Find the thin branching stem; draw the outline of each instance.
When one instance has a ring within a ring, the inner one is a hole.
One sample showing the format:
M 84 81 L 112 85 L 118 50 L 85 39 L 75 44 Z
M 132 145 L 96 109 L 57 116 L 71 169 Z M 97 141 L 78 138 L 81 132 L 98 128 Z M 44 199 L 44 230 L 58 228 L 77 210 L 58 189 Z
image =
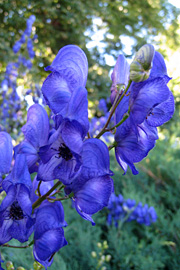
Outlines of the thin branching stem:
M 65 187 L 64 186 L 59 180 L 47 193 L 40 197 L 33 203 L 32 208 L 33 209 L 34 209 L 40 205 L 54 190 L 59 186 L 61 185 L 61 188 Z
M 96 138 L 100 138 L 105 132 L 112 130 L 113 129 L 107 129 L 109 123 L 115 111 L 119 104 L 126 94 L 130 86 L 132 81 L 130 80 L 126 88 L 123 93 L 119 92 L 116 95 L 116 97 L 113 104 L 108 118 L 107 121 L 102 129 L 96 137 Z M 117 124 L 118 126 L 122 124 L 128 117 L 125 119 L 124 119 L 122 123 L 120 123 L 121 121 Z M 113 127 L 114 128 L 117 126 Z

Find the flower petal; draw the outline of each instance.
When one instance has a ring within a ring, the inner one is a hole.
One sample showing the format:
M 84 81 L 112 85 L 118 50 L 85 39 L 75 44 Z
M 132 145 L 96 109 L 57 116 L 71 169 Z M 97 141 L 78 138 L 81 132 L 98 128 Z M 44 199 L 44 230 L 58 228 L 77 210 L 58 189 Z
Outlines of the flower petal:
M 41 90 L 42 90 L 43 95 L 47 104 L 50 108 L 55 114 L 59 113 L 63 115 L 65 115 L 67 113 L 68 105 L 71 95 L 71 90 L 69 85 L 65 78 L 57 72 L 54 72 L 49 75 L 44 82 Z
M 22 243 L 26 242 L 29 238 L 29 237 L 32 232 L 32 230 L 29 230 L 31 229 L 27 227 L 27 223 L 28 219 L 29 219 L 33 220 L 29 217 L 27 219 L 27 217 L 20 220 L 17 220 L 13 221 L 12 225 L 11 226 L 8 231 L 11 236 L 16 239 Z M 32 224 L 33 226 L 33 221 Z
M 71 120 L 75 120 L 82 125 L 84 131 L 83 138 L 85 137 L 87 133 L 89 128 L 88 113 L 88 104 L 87 95 L 87 91 L 85 88 L 81 87 L 75 90 L 74 89 L 72 96 L 70 100 L 67 114 L 67 118 Z
M 81 87 L 86 85 L 87 76 L 88 72 L 88 63 L 87 58 L 85 54 L 82 49 L 75 45 L 67 45 L 60 49 L 51 66 L 45 69 L 46 70 L 51 70 L 51 68 L 56 69 L 60 67 L 59 66 L 63 65 L 61 63 L 67 60 L 70 60 L 76 63 L 80 69 L 82 73 L 82 77 L 80 78 L 82 81 Z M 69 67 L 70 66 L 65 64 L 65 68 Z
M 38 181 L 40 180 L 45 181 L 51 181 L 56 179 L 56 177 L 54 173 L 54 169 L 59 165 L 62 163 L 62 158 L 55 157 L 57 156 L 55 155 L 46 163 L 45 164 L 41 162 L 39 165 L 37 177 Z
M 12 140 L 9 134 L 5 132 L 0 132 L 0 176 L 9 172 L 11 164 L 12 156 L 12 152 L 13 148 L 12 144 Z
M 12 224 L 12 220 L 10 219 L 8 220 L 4 220 L 1 226 L 0 227 L 0 245 L 4 245 L 2 244 L 6 243 L 12 239 L 12 237 L 10 233 L 9 232 L 9 228 L 10 228 Z
M 27 164 L 26 160 L 26 156 L 23 154 L 18 154 L 16 157 L 15 163 L 11 173 L 12 177 L 11 183 L 12 182 L 14 184 L 23 184 L 30 190 L 32 188 L 32 184 L 30 175 Z
M 28 215 L 29 216 L 31 215 L 32 211 L 32 204 L 29 196 L 30 196 L 29 190 L 22 184 L 20 184 L 17 189 L 17 199 L 20 206 L 24 213 Z
M 125 57 L 121 54 L 122 55 L 119 55 L 115 66 L 111 75 L 112 84 L 111 89 L 111 103 L 113 103 L 115 98 L 116 92 L 117 94 L 117 89 L 116 89 L 119 85 L 122 87 L 127 87 L 128 82 L 129 78 L 129 73 L 130 67 Z
M 45 110 L 42 106 L 38 104 L 33 104 L 29 109 L 27 115 L 27 123 L 23 126 L 22 130 L 27 141 L 32 144 L 35 148 L 38 148 L 44 146 L 47 142 L 49 134 L 49 121 L 48 116 Z
M 84 213 L 81 209 L 77 203 L 75 203 L 75 207 L 77 212 L 82 218 L 91 222 L 94 227 L 95 225 L 95 223 L 91 216 L 91 215 Z
M 162 78 L 157 78 L 144 83 L 139 83 L 133 86 L 131 92 L 129 101 L 131 110 L 131 113 L 136 124 L 140 124 L 143 122 L 154 107 L 167 100 L 170 94 L 169 88 L 166 85 L 166 84 Z
M 43 202 L 39 208 L 38 208 L 36 216 L 35 231 L 34 237 L 37 239 L 39 238 L 47 231 L 61 227 L 67 226 L 67 224 L 65 220 L 64 219 L 64 212 L 62 204 L 59 201 L 52 203 L 45 201 L 47 202 Z
M 15 201 L 16 195 L 16 189 L 12 184 L 9 189 L 6 189 L 6 187 L 4 187 L 4 180 L 3 182 L 3 187 L 5 190 L 7 194 L 5 198 L 3 200 L 0 207 L 0 211 L 2 211 L 6 209 L 8 207 Z
M 151 126 L 155 126 L 155 127 L 163 125 L 163 124 L 171 119 L 174 113 L 175 108 L 174 103 L 174 98 L 172 93 L 170 92 L 169 98 L 165 101 L 160 104 L 154 108 L 153 108 L 152 112 L 147 118 L 147 123 Z
M 9 188 L 13 185 L 22 184 L 26 186 L 29 191 L 31 190 L 32 186 L 32 184 L 30 174 L 27 165 L 26 158 L 24 154 L 18 154 L 16 157 L 15 163 L 11 173 L 4 179 L 3 184 L 2 184 L 5 191 L 7 192 Z
M 85 181 L 92 178 L 100 176 L 107 175 L 111 174 L 109 170 L 109 152 L 107 146 L 101 140 L 97 139 L 89 139 L 84 142 L 82 154 L 83 165 L 81 173 L 82 179 L 83 177 Z
M 58 229 L 53 229 L 45 232 L 41 237 L 41 238 L 35 240 L 33 252 L 35 259 L 39 262 L 45 267 L 51 266 L 52 260 L 50 260 L 51 256 L 55 253 L 61 248 L 66 245 L 67 245 L 67 242 L 64 237 L 64 232 L 62 228 L 56 228 Z
M 97 212 L 103 208 L 108 205 L 109 199 L 113 189 L 113 183 L 112 179 L 108 176 L 104 176 L 100 177 L 94 178 L 86 182 L 83 186 L 79 191 L 75 192 L 75 204 L 77 204 L 84 213 L 91 215 Z
M 170 78 L 169 78 L 167 74 L 167 70 L 165 62 L 163 57 L 160 53 L 156 51 L 154 56 L 152 69 L 151 70 L 150 75 L 148 80 L 158 77 L 163 77 L 165 79 L 166 83 L 168 82 Z
M 77 121 L 73 120 L 73 121 L 66 120 L 62 123 L 61 130 L 61 135 L 64 142 L 66 146 L 70 149 L 75 153 L 80 154 L 82 150 L 83 140 L 83 136 L 82 138 L 83 131 L 81 126 Z
M 147 156 L 148 152 L 155 146 L 155 142 L 157 138 L 158 140 L 157 132 L 156 128 L 148 126 L 147 124 L 143 123 L 143 124 L 138 126 L 137 129 L 137 134 L 132 128 L 129 133 L 126 137 L 120 136 L 116 136 L 117 147 L 116 148 L 116 156 L 117 160 L 120 165 L 125 171 L 125 173 L 127 168 L 122 162 L 122 161 L 126 163 L 131 169 L 133 173 L 133 174 L 137 174 L 138 172 L 135 168 L 134 164 L 132 163 L 140 162 L 143 158 Z

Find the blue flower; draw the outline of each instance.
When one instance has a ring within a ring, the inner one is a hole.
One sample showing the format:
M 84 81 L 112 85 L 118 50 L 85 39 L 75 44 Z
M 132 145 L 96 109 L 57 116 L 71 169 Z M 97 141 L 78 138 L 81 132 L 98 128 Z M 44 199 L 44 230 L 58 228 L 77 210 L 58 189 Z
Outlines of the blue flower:
M 20 40 L 16 41 L 16 42 L 13 46 L 13 52 L 16 53 L 19 51 L 22 45 L 21 41 Z
M 3 244 L 14 238 L 22 242 L 27 241 L 33 229 L 33 225 L 34 221 L 31 217 L 32 207 L 30 196 L 32 185 L 30 176 L 26 162 L 25 156 L 21 154 L 22 155 L 17 155 L 14 166 L 11 173 L 3 180 L 2 185 L 7 195 L 2 202 L 0 208 L 0 244 Z
M 22 128 L 22 130 L 24 134 L 25 140 L 19 145 L 15 148 L 15 153 L 23 153 L 26 155 L 27 159 L 28 166 L 31 173 L 35 171 L 37 171 L 37 163 L 39 159 L 38 153 L 39 149 L 47 144 L 49 135 L 49 121 L 48 116 L 45 110 L 42 106 L 38 104 L 33 104 L 29 109 L 27 115 L 27 122 Z
M 156 140 L 158 139 L 158 135 L 156 127 L 149 126 L 146 120 L 141 124 L 137 125 L 138 126 L 134 125 L 131 116 L 117 128 L 115 136 L 116 145 L 115 150 L 116 157 L 117 161 L 124 171 L 126 173 L 128 165 L 131 169 L 133 174 L 137 174 L 138 172 L 133 164 L 141 161 L 155 145 Z M 122 101 L 118 107 L 116 111 L 115 118 L 116 124 L 121 120 L 123 116 L 127 111 L 129 102 L 128 97 L 124 97 Z
M 50 203 L 45 200 L 37 210 L 36 215 L 36 220 L 34 234 L 34 245 L 33 252 L 35 259 L 43 265 L 47 269 L 52 263 L 54 254 L 61 248 L 68 244 L 64 236 L 64 232 L 62 227 L 67 226 L 67 224 L 64 220 L 64 213 L 62 204 L 59 202 Z
M 3 175 L 9 173 L 12 159 L 12 150 L 13 152 L 12 140 L 9 134 L 5 132 L 1 131 L 3 132 L 0 132 L 0 183 L 1 183 Z
M 42 92 L 47 103 L 52 111 L 56 114 L 60 114 L 64 117 L 67 112 L 69 103 L 72 95 L 74 91 L 81 87 L 85 87 L 86 81 L 87 80 L 88 64 L 86 56 L 84 52 L 78 47 L 74 45 L 69 45 L 64 47 L 60 50 L 52 63 L 52 65 L 47 67 L 45 70 L 51 70 L 52 72 L 47 78 L 44 82 L 42 88 Z
M 117 160 L 119 164 L 123 169 L 125 173 L 128 165 L 131 169 L 134 175 L 138 173 L 138 172 L 133 164 L 141 161 L 155 145 L 155 141 L 158 139 L 158 135 L 156 127 L 161 125 L 168 121 L 172 116 L 174 112 L 174 99 L 172 93 L 166 85 L 170 78 L 168 77 L 165 63 L 163 57 L 156 51 L 153 60 L 153 66 L 148 79 L 142 82 L 137 83 L 133 82 L 128 90 L 129 96 L 125 96 L 116 110 L 115 115 L 115 124 L 119 123 L 124 118 L 125 114 L 129 114 L 129 118 L 117 128 L 115 136 L 116 146 L 115 151 Z M 121 71 L 115 75 L 122 78 Z M 123 80 L 127 83 L 125 79 Z
M 36 19 L 35 15 L 32 15 L 27 19 L 26 24 L 26 30 L 24 32 L 25 35 L 30 36 L 31 35 L 32 27 L 33 24 Z
M 75 121 L 71 121 L 67 119 L 64 119 L 59 126 L 50 137 L 47 146 L 40 148 L 39 155 L 42 161 L 39 166 L 38 173 L 38 180 L 48 181 L 56 179 L 60 179 L 64 184 L 70 183 L 75 176 L 79 170 L 81 165 L 81 154 L 83 142 L 83 131 L 82 126 Z
M 129 222 L 135 220 L 139 223 L 148 226 L 152 224 L 150 223 L 156 222 L 157 218 L 157 215 L 155 210 L 153 206 L 149 207 L 145 203 L 144 207 L 140 201 L 137 205 L 136 201 L 131 199 L 126 199 L 126 201 L 120 193 L 117 197 L 113 192 L 110 198 L 108 207 L 109 211 L 109 213 L 107 218 L 107 222 L 110 226 L 114 220 L 115 227 L 118 227 L 118 224 L 120 220 Z
M 84 219 L 91 221 L 94 226 L 95 224 L 91 216 L 103 208 L 108 205 L 108 202 L 113 189 L 113 180 L 109 177 L 114 174 L 109 170 L 109 154 L 107 146 L 101 141 L 97 139 L 89 139 L 84 142 L 82 152 L 82 165 L 80 173 L 77 177 L 73 179 L 72 183 L 66 186 L 66 193 L 68 194 L 72 192 L 74 193 L 73 199 L 76 210 Z
M 119 55 L 115 66 L 111 75 L 112 84 L 111 89 L 111 95 L 110 100 L 111 98 L 111 103 L 113 103 L 116 95 L 118 91 L 121 88 L 126 88 L 128 84 L 129 76 L 130 67 L 125 57 L 121 54 L 122 55 Z
M 27 42 L 27 48 L 29 55 L 30 58 L 34 58 L 35 56 L 35 52 L 33 50 L 33 43 L 31 39 L 29 38 Z
M 146 118 L 149 125 L 155 126 L 159 126 L 163 124 L 169 120 L 172 116 L 174 112 L 174 101 L 173 96 L 166 84 L 165 80 L 160 77 L 153 79 L 138 83 L 132 83 L 130 90 L 129 105 L 133 120 L 136 125 L 142 123 Z M 151 117 L 151 121 L 149 121 L 148 117 Z M 155 121 L 152 120 L 155 118 Z
M 55 179 L 59 179 L 65 184 L 69 184 L 76 175 L 80 169 L 81 165 L 81 153 L 84 139 L 86 135 L 89 128 L 88 115 L 88 109 L 87 92 L 85 88 L 81 87 L 82 88 L 78 88 L 73 92 L 68 105 L 66 113 L 62 117 L 62 112 L 54 116 L 55 125 L 56 129 L 52 134 L 49 139 L 46 147 L 42 147 L 39 152 L 39 157 L 40 155 L 42 161 L 39 167 L 38 174 L 38 180 L 49 181 Z

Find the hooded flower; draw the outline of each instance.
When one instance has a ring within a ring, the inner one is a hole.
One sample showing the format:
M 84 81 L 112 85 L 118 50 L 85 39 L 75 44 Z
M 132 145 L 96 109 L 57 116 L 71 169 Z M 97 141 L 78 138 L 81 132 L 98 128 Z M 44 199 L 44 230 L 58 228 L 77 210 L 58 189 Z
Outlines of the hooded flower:
M 121 54 L 122 55 L 119 55 L 112 73 L 111 78 L 112 82 L 111 91 L 111 95 L 110 100 L 111 98 L 111 103 L 113 103 L 116 95 L 117 91 L 121 89 L 118 88 L 123 88 L 125 89 L 127 87 L 129 79 L 129 73 L 130 67 L 125 57 Z
M 86 56 L 84 52 L 78 47 L 74 45 L 69 45 L 64 47 L 60 50 L 52 63 L 52 65 L 47 67 L 45 70 L 51 70 L 52 72 L 47 78 L 44 82 L 42 88 L 42 92 L 46 101 L 46 102 L 54 114 L 59 114 L 64 117 L 67 112 L 69 103 L 72 95 L 74 91 L 81 87 L 85 87 L 87 78 L 88 68 L 88 64 Z
M 130 90 L 129 104 L 130 110 L 131 115 L 135 124 L 141 124 L 147 118 L 149 125 L 155 126 L 159 126 L 170 120 L 174 112 L 174 99 L 172 94 L 167 86 L 165 80 L 161 77 L 153 79 L 138 83 L 132 83 Z M 151 121 L 148 120 L 149 116 L 151 116 Z M 153 118 L 156 120 L 153 122 Z
M 115 153 L 117 161 L 124 171 L 126 173 L 128 165 L 134 174 L 138 173 L 134 165 L 134 163 L 140 162 L 143 158 L 147 156 L 148 152 L 155 146 L 155 142 L 158 138 L 157 128 L 149 126 L 146 120 L 142 123 L 138 125 L 134 125 L 130 114 L 129 118 L 118 127 L 117 128 L 115 136 L 116 145 L 115 149 Z M 124 114 L 128 112 L 129 97 L 124 97 L 122 101 L 118 106 L 115 116 L 115 122 L 117 123 L 123 118 Z
M 73 179 L 72 183 L 66 186 L 66 193 L 68 194 L 72 192 L 74 193 L 73 199 L 75 207 L 78 213 L 85 219 L 91 221 L 94 226 L 95 224 L 91 216 L 103 208 L 108 205 L 109 198 L 113 189 L 113 180 L 109 177 L 114 174 L 109 170 L 109 152 L 107 146 L 101 141 L 97 139 L 89 139 L 84 142 L 83 146 L 82 155 L 82 165 L 80 174 L 74 179 Z
M 30 175 L 28 169 L 25 156 L 21 154 L 22 155 L 17 155 L 14 166 L 11 173 L 4 179 L 2 185 L 7 195 L 2 202 L 0 208 L 0 244 L 3 244 L 14 238 L 22 242 L 27 241 L 33 229 L 33 219 L 31 218 L 32 206 L 30 198 L 31 186 L 32 186 L 31 181 Z
M 132 82 L 128 92 L 129 96 L 125 96 L 117 108 L 115 114 L 115 124 L 119 123 L 124 118 L 125 114 L 129 114 L 129 118 L 117 128 L 115 136 L 116 146 L 115 150 L 116 158 L 119 164 L 123 169 L 126 172 L 128 165 L 134 174 L 138 173 L 134 165 L 134 163 L 140 162 L 154 146 L 158 136 L 156 127 L 161 125 L 168 121 L 172 116 L 174 112 L 174 99 L 172 93 L 166 85 L 170 78 L 168 77 L 165 63 L 161 53 L 155 52 L 152 65 L 152 68 L 148 79 L 142 82 Z M 119 72 L 116 76 L 121 78 L 122 76 L 120 69 Z
M 12 144 L 12 140 L 9 134 L 5 132 L 0 132 L 0 183 L 1 183 L 3 175 L 9 173 L 11 164 L 12 156 L 13 147 Z
M 61 248 L 68 244 L 64 236 L 64 231 L 62 227 L 68 225 L 64 220 L 64 212 L 62 204 L 59 202 L 50 203 L 45 200 L 37 210 L 36 215 L 36 220 L 34 234 L 34 245 L 33 252 L 35 259 L 43 265 L 47 269 L 52 263 L 54 254 Z
M 38 170 L 37 169 L 36 163 L 38 162 L 39 158 L 38 153 L 39 149 L 47 144 L 49 135 L 49 121 L 47 113 L 44 108 L 40 105 L 38 104 L 33 104 L 29 109 L 27 115 L 27 122 L 22 128 L 22 130 L 24 134 L 25 140 L 19 145 L 15 148 L 15 153 L 22 153 L 26 155 L 27 159 L 28 166 L 31 173 Z
M 69 184 L 76 175 L 80 168 L 82 163 L 81 160 L 81 153 L 84 139 L 86 135 L 89 128 L 88 115 L 88 108 L 87 93 L 86 89 L 81 87 L 81 88 L 75 90 L 72 95 L 66 113 L 63 118 L 60 114 L 54 116 L 55 123 L 56 129 L 52 134 L 49 139 L 46 147 L 42 147 L 39 152 L 39 157 L 40 155 L 42 161 L 39 167 L 38 174 L 38 180 L 49 181 L 55 179 L 59 179 L 65 184 Z

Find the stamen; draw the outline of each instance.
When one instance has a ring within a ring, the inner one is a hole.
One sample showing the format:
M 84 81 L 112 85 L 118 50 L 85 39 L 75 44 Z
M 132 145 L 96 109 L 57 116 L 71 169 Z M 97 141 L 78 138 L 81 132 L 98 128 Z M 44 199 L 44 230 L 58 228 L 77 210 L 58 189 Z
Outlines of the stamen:
M 15 220 L 20 220 L 24 218 L 23 210 L 21 208 L 18 203 L 18 201 L 16 201 L 11 205 L 9 213 L 9 218 Z

